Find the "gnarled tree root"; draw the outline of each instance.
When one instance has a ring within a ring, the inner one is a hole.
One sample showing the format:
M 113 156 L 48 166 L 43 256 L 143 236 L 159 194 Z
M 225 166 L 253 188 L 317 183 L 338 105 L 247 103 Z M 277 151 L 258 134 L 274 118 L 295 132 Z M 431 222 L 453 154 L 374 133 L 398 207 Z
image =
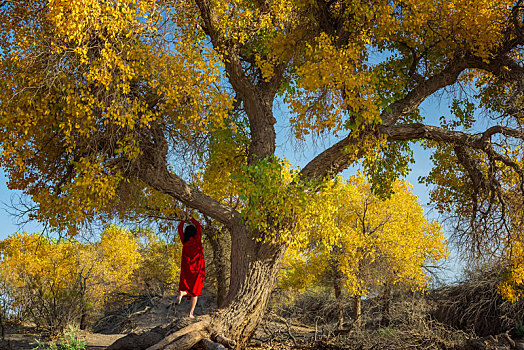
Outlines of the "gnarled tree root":
M 161 341 L 150 347 L 146 350 L 188 350 L 196 344 L 201 341 L 207 350 L 219 350 L 234 347 L 236 346 L 236 342 L 216 333 L 211 333 L 211 318 L 206 315 L 201 318 L 200 320 L 181 329 L 165 337 Z
M 227 348 L 232 348 L 236 347 L 236 341 L 229 339 L 219 334 L 215 333 L 213 333 L 211 337 L 211 340 L 226 347 Z
M 204 330 L 209 327 L 210 321 L 210 316 L 204 316 L 201 320 L 195 323 L 189 325 L 167 336 L 160 342 L 148 348 L 147 350 L 160 350 L 164 349 L 169 345 L 174 342 L 178 339 L 188 334 L 192 333 L 194 338 L 200 336 L 200 339 L 187 348 L 188 349 L 199 341 L 205 337 Z
M 169 350 L 182 350 L 189 349 L 199 342 L 205 337 L 205 333 L 200 331 L 193 331 L 186 334 L 176 339 L 170 343 L 160 349 Z
M 216 343 L 206 338 L 207 339 L 203 339 L 202 342 L 206 350 L 223 350 L 228 349 L 221 344 Z

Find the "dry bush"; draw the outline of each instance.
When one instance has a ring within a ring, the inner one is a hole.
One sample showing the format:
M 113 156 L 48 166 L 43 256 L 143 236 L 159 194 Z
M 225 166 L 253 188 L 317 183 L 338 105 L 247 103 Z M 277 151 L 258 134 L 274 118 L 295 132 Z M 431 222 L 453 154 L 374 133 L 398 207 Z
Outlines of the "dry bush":
M 342 348 L 381 349 L 399 350 L 410 349 L 425 350 L 452 349 L 461 346 L 469 337 L 465 334 L 457 331 L 435 321 L 427 320 L 426 322 L 417 325 L 413 325 L 406 323 L 397 324 L 386 328 L 380 328 L 376 330 L 363 330 L 352 334 L 344 339 L 338 341 Z
M 104 315 L 99 318 L 93 328 L 93 332 L 104 334 L 111 334 L 124 333 L 130 330 L 130 316 L 153 305 L 152 299 L 156 297 L 149 295 L 137 295 L 121 294 L 119 298 L 114 298 L 111 302 L 107 303 L 106 302 Z
M 436 306 L 427 299 L 426 295 L 418 292 L 395 293 L 391 301 L 389 316 L 390 322 L 387 327 L 380 326 L 381 312 L 381 301 L 377 298 L 371 298 L 366 302 L 367 306 L 363 311 L 363 327 L 359 330 L 355 330 L 337 341 L 343 348 L 382 349 L 398 350 L 405 349 L 429 350 L 434 349 L 450 349 L 460 346 L 469 338 L 468 334 L 456 330 L 433 319 L 430 314 Z
M 311 289 L 305 292 L 300 293 L 285 291 L 278 291 L 273 299 L 274 303 L 269 308 L 279 315 L 285 318 L 298 321 L 310 325 L 328 325 L 336 323 L 339 308 L 344 309 L 344 319 L 350 319 L 351 307 L 351 301 L 345 298 L 341 301 L 337 303 L 330 291 L 322 288 L 317 289 Z
M 272 311 L 287 319 L 290 324 L 298 322 L 302 322 L 315 330 L 315 334 L 301 343 L 309 342 L 310 346 L 324 346 L 329 343 L 333 348 L 348 349 L 414 349 L 450 349 L 463 345 L 470 335 L 434 320 L 431 315 L 435 308 L 435 304 L 427 298 L 426 294 L 409 292 L 403 293 L 397 293 L 392 297 L 389 314 L 390 322 L 388 327 L 380 327 L 380 321 L 382 317 L 381 299 L 371 297 L 362 301 L 362 327 L 358 329 L 352 328 L 352 321 L 350 317 L 352 301 L 349 297 L 337 305 L 333 296 L 326 291 L 318 290 L 291 296 L 287 295 L 275 300 Z M 346 329 L 342 330 L 337 329 L 337 313 L 339 304 L 344 310 L 345 325 Z
M 452 327 L 463 330 L 475 332 L 478 336 L 484 336 L 492 334 L 498 334 L 513 330 L 524 322 L 524 301 L 514 302 L 503 299 L 498 290 L 498 285 L 503 281 L 504 269 L 498 266 L 482 271 L 473 272 L 464 280 L 454 285 L 442 287 L 432 293 L 432 298 L 438 306 L 434 313 L 435 319 Z

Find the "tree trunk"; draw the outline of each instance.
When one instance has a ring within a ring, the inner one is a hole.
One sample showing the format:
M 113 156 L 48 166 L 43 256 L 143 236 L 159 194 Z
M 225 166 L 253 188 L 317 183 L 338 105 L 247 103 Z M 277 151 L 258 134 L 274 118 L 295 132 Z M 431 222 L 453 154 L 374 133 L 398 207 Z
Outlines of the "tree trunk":
M 0 339 L 2 342 L 5 340 L 5 336 L 4 319 L 4 313 L 5 313 L 4 309 L 1 304 L 0 307 Z
M 362 296 L 358 295 L 353 297 L 353 310 L 354 328 L 356 329 L 360 329 L 361 327 L 361 297 Z
M 338 329 L 342 329 L 344 321 L 343 314 L 342 300 L 343 278 L 343 274 L 336 266 L 333 270 L 334 275 L 333 278 L 333 284 L 335 295 L 336 302 L 337 306 L 337 317 Z
M 210 228 L 206 228 L 205 233 L 211 245 L 213 254 L 213 267 L 217 285 L 216 300 L 218 307 L 222 306 L 228 292 L 230 275 L 229 277 L 230 266 L 229 257 L 231 248 L 230 247 L 230 239 L 229 234 L 221 234 L 216 228 L 212 227 Z
M 229 291 L 220 309 L 208 317 L 200 317 L 190 333 L 183 329 L 150 347 L 151 350 L 174 348 L 179 349 L 190 349 L 189 344 L 216 335 L 233 340 L 238 348 L 244 348 L 260 323 L 279 271 L 286 245 L 260 242 L 261 234 L 248 229 L 237 211 L 211 198 L 184 182 L 183 179 L 168 170 L 166 159 L 168 144 L 162 130 L 152 129 L 151 141 L 142 141 L 143 153 L 135 165 L 137 176 L 149 186 L 180 201 L 227 226 L 231 233 L 231 274 Z
M 87 316 L 88 310 L 86 298 L 87 283 L 88 277 L 82 274 L 80 284 L 80 290 L 81 296 L 80 300 L 81 304 L 81 310 L 80 324 L 79 326 L 80 330 L 85 330 L 87 327 Z
M 83 306 L 81 311 L 80 324 L 79 326 L 80 330 L 86 330 L 87 326 L 87 312 L 84 306 Z
M 246 345 L 258 326 L 264 314 L 265 309 L 277 277 L 286 246 L 282 244 L 276 245 L 258 242 L 253 239 L 253 235 L 244 227 L 237 227 L 232 230 L 231 259 L 231 272 L 230 289 L 222 308 L 212 317 L 222 325 L 224 334 L 228 337 L 237 341 L 238 346 L 242 347 Z
M 209 316 L 205 315 L 198 318 L 197 322 L 166 337 L 160 342 L 148 348 L 149 350 L 172 349 L 188 349 L 200 340 L 210 338 L 222 344 L 226 343 L 237 349 L 244 349 L 261 321 L 278 274 L 281 262 L 286 248 L 285 244 L 270 244 L 255 241 L 253 233 L 241 225 L 236 225 L 231 232 L 231 271 L 230 288 L 221 308 Z M 215 339 L 223 339 L 219 341 Z
M 391 287 L 389 283 L 385 283 L 384 286 L 384 291 L 382 299 L 383 299 L 382 311 L 382 315 L 380 323 L 380 326 L 385 327 L 389 326 L 391 321 L 390 314 L 391 292 Z

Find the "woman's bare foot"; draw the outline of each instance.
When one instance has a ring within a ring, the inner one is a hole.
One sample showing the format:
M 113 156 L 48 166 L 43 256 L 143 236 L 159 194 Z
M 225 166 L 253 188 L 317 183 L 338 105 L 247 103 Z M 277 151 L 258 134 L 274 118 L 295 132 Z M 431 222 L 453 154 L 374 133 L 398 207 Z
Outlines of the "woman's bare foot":
M 187 317 L 191 318 L 195 318 L 195 316 L 191 314 Z
M 182 298 L 186 295 L 187 295 L 187 292 L 185 291 L 180 291 L 176 302 L 175 301 L 175 305 L 179 305 L 181 302 Z
M 192 296 L 190 302 L 191 300 L 191 304 L 189 312 L 189 316 L 190 318 L 194 318 L 193 313 L 195 309 L 196 303 L 197 305 L 198 296 Z

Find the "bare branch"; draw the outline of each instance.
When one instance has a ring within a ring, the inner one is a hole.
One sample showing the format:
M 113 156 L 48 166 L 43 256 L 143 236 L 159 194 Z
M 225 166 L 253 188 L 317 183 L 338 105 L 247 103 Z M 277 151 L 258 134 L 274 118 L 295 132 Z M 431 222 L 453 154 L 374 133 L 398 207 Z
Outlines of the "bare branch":
M 326 177 L 339 173 L 348 167 L 352 158 L 352 156 L 348 154 L 347 149 L 351 144 L 355 144 L 361 140 L 353 137 L 352 132 L 347 137 L 328 148 L 321 153 L 308 163 L 301 171 L 301 178 L 308 180 L 320 180 Z M 364 154 L 362 153 L 357 155 L 358 159 Z
M 167 156 L 168 146 L 165 136 L 160 128 L 152 129 L 152 139 L 142 141 L 141 146 L 142 146 L 143 154 L 130 171 L 130 175 L 135 176 L 149 186 L 178 200 L 186 205 L 196 209 L 205 214 L 219 221 L 229 227 L 239 220 L 239 213 L 232 208 L 204 194 L 196 188 L 190 186 L 179 176 L 168 169 Z

